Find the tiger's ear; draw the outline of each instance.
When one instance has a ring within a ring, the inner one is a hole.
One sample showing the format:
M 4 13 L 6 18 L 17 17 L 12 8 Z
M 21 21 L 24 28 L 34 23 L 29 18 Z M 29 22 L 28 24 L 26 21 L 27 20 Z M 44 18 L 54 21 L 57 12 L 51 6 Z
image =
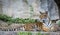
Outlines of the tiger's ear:
M 42 12 L 39 13 L 42 14 Z

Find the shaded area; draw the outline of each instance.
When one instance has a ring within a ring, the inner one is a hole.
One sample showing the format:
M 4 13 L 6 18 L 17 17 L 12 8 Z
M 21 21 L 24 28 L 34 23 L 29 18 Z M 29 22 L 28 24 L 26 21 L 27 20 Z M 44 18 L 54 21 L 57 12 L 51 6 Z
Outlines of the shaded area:
M 59 10 L 59 19 L 60 17 L 60 0 L 55 0 L 56 4 L 57 3 Z

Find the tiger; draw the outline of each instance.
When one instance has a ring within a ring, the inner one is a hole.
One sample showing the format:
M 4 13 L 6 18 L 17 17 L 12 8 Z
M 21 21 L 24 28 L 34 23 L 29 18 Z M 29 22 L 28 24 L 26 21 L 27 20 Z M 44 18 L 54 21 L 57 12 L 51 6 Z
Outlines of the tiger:
M 41 22 L 37 20 L 38 22 L 25 24 L 24 27 L 25 31 L 33 31 L 34 30 L 39 31 L 43 31 L 47 32 L 50 31 L 50 30 L 52 26 L 51 21 L 48 15 L 48 12 L 47 11 L 43 13 L 41 12 L 40 11 L 40 16 L 39 17 L 41 21 L 42 19 L 42 22 Z
M 41 31 L 48 32 L 49 30 L 49 28 L 45 27 L 42 22 L 37 22 L 35 23 L 28 23 L 24 25 L 25 32 L 26 31 Z M 35 26 L 36 26 L 36 27 L 35 28 Z
M 48 11 L 44 11 L 46 12 L 41 13 L 43 12 L 40 12 L 40 16 L 39 16 L 43 23 L 43 30 L 46 31 L 51 31 L 53 29 L 53 25 L 51 20 L 50 19 L 49 14 L 48 16 Z
M 41 31 L 43 23 L 41 22 L 38 22 L 34 23 L 28 23 L 24 25 L 25 32 L 26 31 L 39 31 L 37 30 Z

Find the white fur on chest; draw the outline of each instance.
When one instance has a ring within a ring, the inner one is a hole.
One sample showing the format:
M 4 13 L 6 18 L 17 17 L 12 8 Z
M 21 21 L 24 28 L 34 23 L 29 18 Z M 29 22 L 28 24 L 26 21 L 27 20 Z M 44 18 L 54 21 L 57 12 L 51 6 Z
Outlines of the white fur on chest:
M 42 19 L 42 22 L 44 20 L 45 23 L 43 23 L 46 27 L 50 28 L 52 25 L 50 20 L 48 19 L 50 18 L 46 18 L 46 19 Z

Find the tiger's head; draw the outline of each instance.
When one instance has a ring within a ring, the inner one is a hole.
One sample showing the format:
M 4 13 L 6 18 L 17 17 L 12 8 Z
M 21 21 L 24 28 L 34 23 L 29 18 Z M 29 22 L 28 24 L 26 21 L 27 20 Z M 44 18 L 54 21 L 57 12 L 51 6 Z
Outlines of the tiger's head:
M 44 13 L 40 12 L 40 18 L 42 19 L 47 18 L 48 14 L 47 10 L 46 12 L 42 12 Z

